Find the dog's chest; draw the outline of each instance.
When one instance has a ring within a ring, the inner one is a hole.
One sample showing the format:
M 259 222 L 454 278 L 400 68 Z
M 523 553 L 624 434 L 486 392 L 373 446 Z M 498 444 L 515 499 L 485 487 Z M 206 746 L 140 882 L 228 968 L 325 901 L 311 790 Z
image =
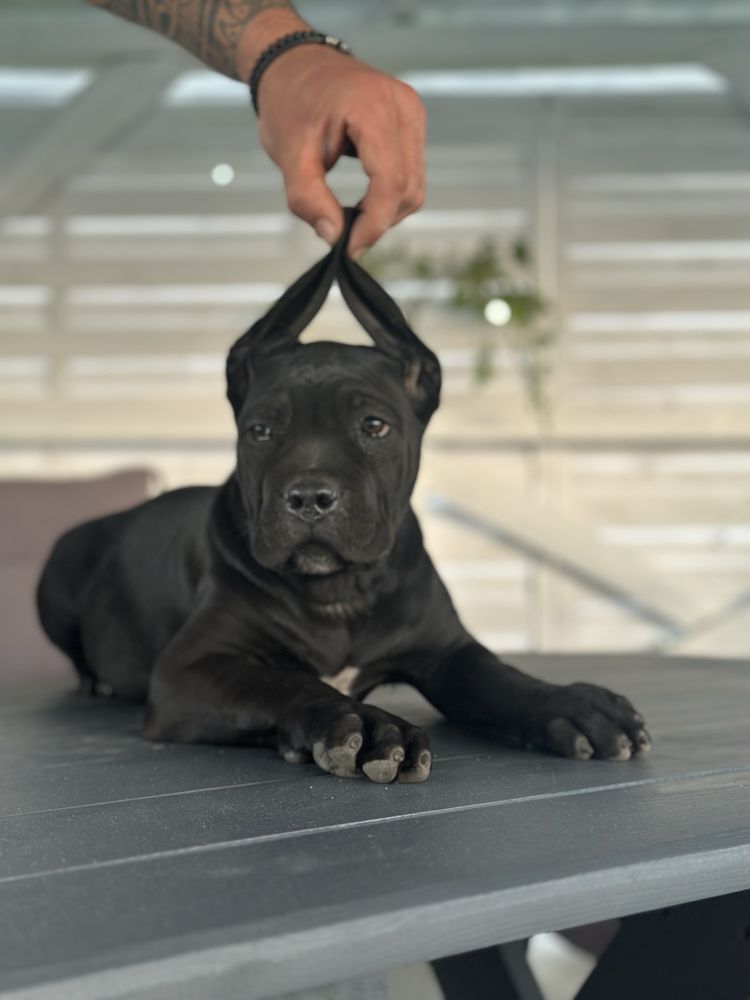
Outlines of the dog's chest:
M 347 683 L 346 678 L 351 678 L 351 673 L 345 673 L 350 665 L 357 662 L 352 655 L 352 637 L 345 623 L 307 621 L 292 638 L 289 634 L 285 637 L 288 644 L 299 658 L 313 666 L 318 675 L 327 682 L 341 675 L 341 680 L 331 685 L 339 689 L 338 685 Z

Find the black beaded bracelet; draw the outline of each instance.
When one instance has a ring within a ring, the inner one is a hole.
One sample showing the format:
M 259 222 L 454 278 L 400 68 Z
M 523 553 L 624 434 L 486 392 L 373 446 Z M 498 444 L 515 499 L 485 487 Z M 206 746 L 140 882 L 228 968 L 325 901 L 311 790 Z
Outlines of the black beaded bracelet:
M 281 54 L 299 45 L 308 44 L 319 44 L 328 46 L 346 55 L 351 55 L 351 48 L 341 39 L 312 30 L 294 32 L 281 37 L 266 48 L 259 57 L 254 66 L 249 79 L 249 84 L 251 99 L 254 110 L 258 115 L 258 87 L 262 75 L 271 63 Z

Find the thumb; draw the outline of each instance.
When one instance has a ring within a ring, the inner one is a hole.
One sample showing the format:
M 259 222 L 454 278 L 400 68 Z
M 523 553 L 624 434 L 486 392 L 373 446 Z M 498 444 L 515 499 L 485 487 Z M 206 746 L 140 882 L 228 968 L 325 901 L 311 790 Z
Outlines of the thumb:
M 330 245 L 336 242 L 343 229 L 343 210 L 326 182 L 324 166 L 319 154 L 311 149 L 292 166 L 283 172 L 287 203 L 291 212 L 312 226 L 316 233 Z

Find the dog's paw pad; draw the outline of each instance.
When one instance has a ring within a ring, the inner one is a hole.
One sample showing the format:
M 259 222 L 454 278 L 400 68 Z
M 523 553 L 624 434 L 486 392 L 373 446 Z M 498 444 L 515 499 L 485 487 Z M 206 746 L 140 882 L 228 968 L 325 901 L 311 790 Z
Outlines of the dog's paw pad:
M 617 752 L 608 758 L 611 761 L 626 761 L 630 759 L 632 754 L 632 746 L 629 740 L 625 736 L 621 736 L 618 742 Z
M 589 760 L 594 756 L 595 750 L 587 736 L 581 732 L 577 728 L 569 719 L 562 717 L 556 717 L 549 721 L 546 727 L 546 745 L 564 756 L 579 760 Z
M 574 751 L 572 756 L 576 759 L 583 760 L 590 760 L 594 755 L 594 749 L 587 737 L 581 734 L 574 739 Z
M 526 728 L 535 744 L 562 756 L 586 761 L 593 757 L 610 761 L 626 761 L 643 755 L 650 749 L 651 741 L 643 726 L 643 718 L 624 697 L 599 686 L 586 683 L 576 683 L 554 687 L 547 693 L 531 716 Z
M 303 748 L 284 747 L 279 749 L 279 752 L 284 761 L 290 764 L 297 764 L 306 763 L 311 760 L 311 756 L 310 752 Z
M 401 747 L 397 747 L 391 752 L 387 758 L 371 760 L 362 765 L 362 769 L 364 773 L 371 781 L 379 783 L 388 783 L 393 781 L 397 776 L 399 767 L 405 756 L 404 751 Z
M 357 766 L 357 758 L 364 741 L 362 720 L 359 715 L 353 712 L 349 712 L 334 719 L 321 727 L 322 733 L 312 742 L 312 753 L 314 761 L 324 770 L 337 776 L 344 777 L 360 776 Z
M 374 783 L 387 784 L 399 779 L 405 782 L 423 782 L 430 774 L 431 757 L 427 736 L 422 730 L 374 705 L 358 703 L 354 712 L 350 710 L 340 715 L 340 709 L 325 706 L 323 715 L 314 719 L 315 731 L 309 738 L 314 760 L 322 769 L 339 777 L 364 777 Z
M 356 745 L 356 740 L 352 737 L 344 744 L 340 745 L 328 746 L 322 741 L 318 741 L 313 744 L 313 758 L 318 766 L 328 772 L 341 777 L 353 777 L 357 775 L 356 758 L 358 750 L 361 745 L 361 737 L 359 737 L 359 746 Z
M 425 781 L 429 776 L 431 768 L 432 758 L 430 751 L 425 750 L 421 752 L 417 761 L 413 766 L 400 772 L 398 777 L 400 782 L 405 783 L 416 783 Z

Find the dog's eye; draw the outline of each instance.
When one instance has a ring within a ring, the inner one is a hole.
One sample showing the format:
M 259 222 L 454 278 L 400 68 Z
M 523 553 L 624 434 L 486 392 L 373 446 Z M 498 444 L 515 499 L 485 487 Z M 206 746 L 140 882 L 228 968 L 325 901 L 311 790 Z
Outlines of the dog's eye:
M 249 429 L 249 433 L 253 440 L 257 442 L 267 442 L 272 436 L 271 428 L 268 426 L 260 423 L 252 425 Z
M 380 418 L 372 416 L 368 416 L 363 420 L 362 428 L 369 436 L 379 438 L 385 437 L 390 431 L 390 425 L 384 420 Z

